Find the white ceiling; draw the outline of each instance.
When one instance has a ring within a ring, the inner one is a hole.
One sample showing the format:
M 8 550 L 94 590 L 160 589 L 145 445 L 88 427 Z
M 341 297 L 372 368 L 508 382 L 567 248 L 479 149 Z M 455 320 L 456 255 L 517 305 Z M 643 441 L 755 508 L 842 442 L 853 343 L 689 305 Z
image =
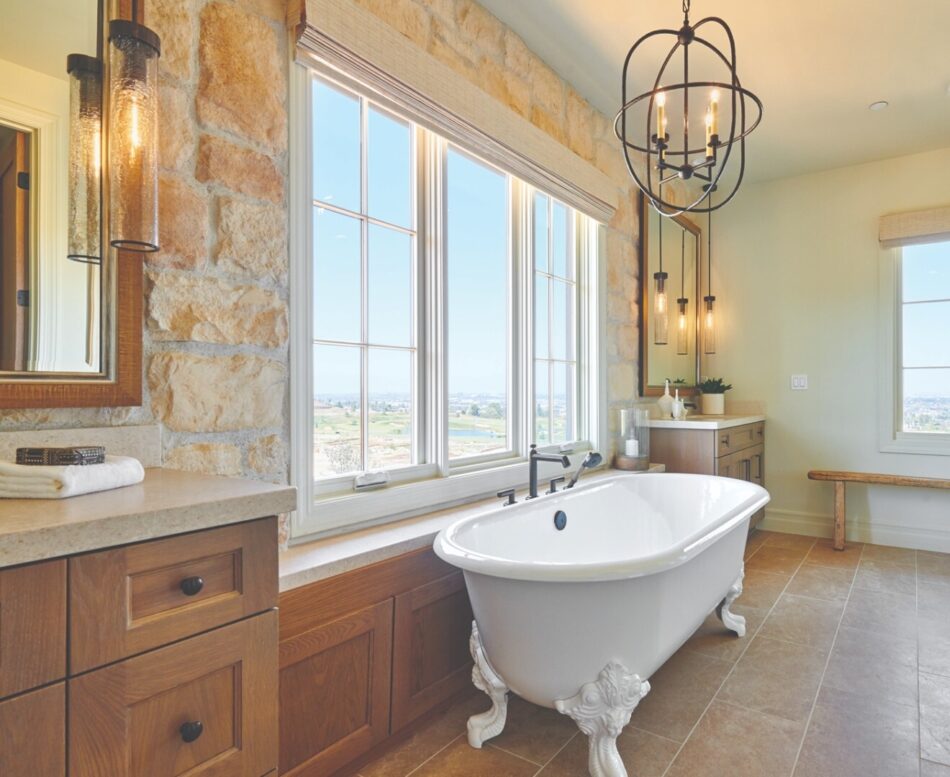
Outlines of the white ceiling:
M 762 125 L 749 137 L 747 177 L 752 180 L 764 180 L 950 146 L 950 0 L 692 0 L 691 21 L 708 16 L 721 16 L 731 27 L 736 40 L 738 71 L 741 81 L 762 99 L 765 109 Z M 678 28 L 683 19 L 679 0 L 482 0 L 481 4 L 523 37 L 527 44 L 592 103 L 613 118 L 620 105 L 620 70 L 628 49 L 640 35 L 655 28 Z M 642 68 L 642 90 L 650 89 L 659 59 Z M 870 112 L 867 105 L 883 98 L 891 107 L 881 112 Z
M 0 0 L 0 58 L 54 77 L 66 79 L 66 58 L 69 53 L 96 54 L 97 0 Z

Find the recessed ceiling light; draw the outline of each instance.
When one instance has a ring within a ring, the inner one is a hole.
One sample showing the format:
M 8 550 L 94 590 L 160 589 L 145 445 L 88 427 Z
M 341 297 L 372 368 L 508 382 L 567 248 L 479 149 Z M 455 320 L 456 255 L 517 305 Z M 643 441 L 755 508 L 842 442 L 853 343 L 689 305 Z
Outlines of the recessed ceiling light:
M 872 111 L 876 112 L 885 110 L 889 105 L 888 101 L 884 100 L 880 100 L 871 103 L 868 107 Z

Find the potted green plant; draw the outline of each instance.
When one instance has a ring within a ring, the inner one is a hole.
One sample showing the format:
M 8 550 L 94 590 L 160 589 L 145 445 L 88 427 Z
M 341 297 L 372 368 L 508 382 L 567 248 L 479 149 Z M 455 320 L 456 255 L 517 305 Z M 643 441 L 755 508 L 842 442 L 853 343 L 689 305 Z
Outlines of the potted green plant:
M 726 384 L 722 378 L 703 378 L 698 385 L 700 391 L 702 396 L 702 413 L 705 415 L 724 415 L 724 393 L 732 388 L 732 384 Z

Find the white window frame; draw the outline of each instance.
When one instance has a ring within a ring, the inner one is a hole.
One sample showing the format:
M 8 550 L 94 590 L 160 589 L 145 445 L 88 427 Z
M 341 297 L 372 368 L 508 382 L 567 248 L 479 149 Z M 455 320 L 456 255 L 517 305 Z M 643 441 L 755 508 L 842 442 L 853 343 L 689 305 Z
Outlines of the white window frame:
M 901 353 L 902 341 L 902 247 L 881 248 L 879 264 L 879 411 L 879 450 L 886 453 L 895 453 L 950 456 L 950 433 L 930 432 L 903 432 L 903 361 Z
M 485 164 L 501 169 L 455 140 L 447 140 L 424 130 L 416 132 L 418 271 L 434 287 L 417 294 L 415 310 L 421 324 L 416 331 L 418 390 L 422 398 L 419 414 L 436 419 L 434 424 L 420 418 L 419 446 L 430 453 L 430 462 L 390 471 L 390 480 L 383 489 L 340 492 L 339 488 L 353 476 L 317 482 L 313 479 L 312 221 L 311 82 L 314 77 L 334 82 L 345 90 L 358 91 L 377 106 L 417 125 L 418 121 L 341 78 L 337 69 L 294 63 L 291 68 L 290 194 L 291 398 L 291 482 L 299 488 L 299 507 L 291 521 L 291 544 L 466 503 L 514 486 L 527 484 L 527 450 L 534 430 L 533 263 L 530 251 L 532 187 L 509 172 L 509 198 L 523 207 L 511 207 L 510 242 L 511 247 L 510 324 L 517 336 L 511 338 L 509 381 L 509 451 L 448 461 L 448 402 L 444 352 L 446 341 L 444 242 L 445 202 L 424 199 L 421 193 L 444 175 L 444 158 L 449 145 Z M 545 448 L 565 451 L 576 465 L 587 450 L 603 447 L 607 442 L 604 320 L 606 227 L 588 218 L 575 217 L 576 267 L 575 321 L 577 328 L 575 429 L 584 439 Z M 561 467 L 545 463 L 541 469 L 542 478 L 562 474 Z

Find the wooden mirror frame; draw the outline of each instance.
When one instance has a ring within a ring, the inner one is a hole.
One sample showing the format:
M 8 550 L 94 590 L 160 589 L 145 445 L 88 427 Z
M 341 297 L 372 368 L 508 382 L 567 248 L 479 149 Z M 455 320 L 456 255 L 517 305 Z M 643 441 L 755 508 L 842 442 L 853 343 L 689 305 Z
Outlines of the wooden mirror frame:
M 104 337 L 103 358 L 108 377 L 81 378 L 71 374 L 60 379 L 47 377 L 0 379 L 0 410 L 34 408 L 139 406 L 142 402 L 143 278 L 143 255 L 109 248 L 112 268 L 108 276 L 104 273 L 103 286 L 111 285 L 111 296 L 103 294 L 103 330 L 109 334 Z M 103 14 L 103 34 L 108 41 L 107 26 L 110 19 L 128 19 L 144 23 L 144 7 L 146 0 L 98 0 L 105 3 L 109 13 Z M 102 198 L 103 245 L 108 247 L 108 176 L 103 169 Z M 103 84 L 108 84 L 107 54 L 104 54 Z M 103 106 L 103 117 L 108 115 L 107 106 Z M 107 99 L 107 89 L 103 89 L 104 99 Z
M 638 208 L 640 219 L 640 235 L 638 257 L 640 283 L 639 287 L 639 393 L 641 397 L 658 396 L 663 395 L 663 386 L 652 386 L 648 384 L 649 299 L 650 281 L 648 261 L 649 255 L 649 217 L 652 211 L 645 195 L 641 191 L 638 195 Z M 700 301 L 702 273 L 702 231 L 700 227 L 682 214 L 670 218 L 678 225 L 695 236 L 697 243 L 696 278 L 696 290 L 697 302 L 694 306 L 695 331 L 695 378 L 694 385 L 680 388 L 680 396 L 693 396 L 699 393 L 696 387 L 701 378 Z

